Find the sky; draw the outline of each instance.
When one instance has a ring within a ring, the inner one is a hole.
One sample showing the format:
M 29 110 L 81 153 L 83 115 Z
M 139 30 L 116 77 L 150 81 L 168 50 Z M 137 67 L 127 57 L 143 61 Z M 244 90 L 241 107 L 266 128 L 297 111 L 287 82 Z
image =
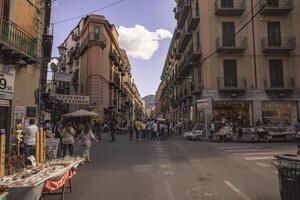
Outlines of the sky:
M 151 94 L 155 94 L 157 88 L 159 84 L 161 75 L 168 49 L 176 24 L 174 17 L 173 9 L 175 6 L 175 0 L 124 0 L 118 4 L 95 13 L 94 14 L 104 15 L 110 23 L 115 24 L 118 29 L 120 36 L 119 40 L 121 48 L 126 49 L 131 63 L 133 77 L 136 84 L 142 97 Z M 52 23 L 77 16 L 83 15 L 118 1 L 119 0 L 57 0 L 53 2 L 52 13 Z M 57 48 L 64 40 L 81 18 L 62 23 L 54 24 L 54 39 L 52 56 L 58 56 Z

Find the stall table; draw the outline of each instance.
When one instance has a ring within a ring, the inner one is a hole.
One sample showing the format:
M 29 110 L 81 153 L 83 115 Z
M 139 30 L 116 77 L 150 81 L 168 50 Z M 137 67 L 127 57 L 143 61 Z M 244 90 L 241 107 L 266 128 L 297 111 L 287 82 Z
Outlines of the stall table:
M 37 200 L 41 198 L 43 191 L 49 193 L 55 190 L 62 188 L 61 195 L 61 199 L 63 199 L 66 185 L 72 177 L 76 174 L 76 170 L 79 164 L 85 160 L 79 157 L 75 158 L 70 157 L 66 157 L 66 158 L 47 161 L 35 167 L 30 168 L 26 168 L 23 172 L 8 176 L 5 176 L 0 179 L 0 185 L 8 186 L 9 191 L 11 195 L 14 192 L 10 192 L 12 190 L 16 191 L 20 190 L 24 191 L 24 199 L 31 199 L 29 200 L 37 199 Z

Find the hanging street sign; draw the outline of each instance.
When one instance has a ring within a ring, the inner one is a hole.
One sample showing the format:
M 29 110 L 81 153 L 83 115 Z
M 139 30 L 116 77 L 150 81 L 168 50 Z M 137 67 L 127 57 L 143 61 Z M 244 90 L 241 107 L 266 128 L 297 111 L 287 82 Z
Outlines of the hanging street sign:
M 200 99 L 202 100 L 197 100 L 196 103 L 197 105 L 197 109 L 204 109 L 209 107 L 209 103 L 208 99 Z
M 89 97 L 90 96 L 86 96 L 70 95 L 59 94 L 55 94 L 51 96 L 55 97 L 58 100 L 63 102 L 65 104 L 71 104 L 84 105 L 88 105 L 90 104 Z
M 54 80 L 56 81 L 67 82 L 71 82 L 72 78 L 72 75 L 70 74 L 64 73 L 60 73 L 56 72 L 54 76 Z

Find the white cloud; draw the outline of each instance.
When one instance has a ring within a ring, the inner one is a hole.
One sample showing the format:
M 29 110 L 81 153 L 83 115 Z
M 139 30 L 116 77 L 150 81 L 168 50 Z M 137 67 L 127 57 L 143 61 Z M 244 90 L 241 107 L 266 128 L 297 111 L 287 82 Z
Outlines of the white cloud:
M 159 45 L 159 41 L 164 39 L 171 38 L 172 36 L 171 32 L 167 30 L 163 29 L 158 29 L 154 32 L 152 32 L 148 30 L 143 26 L 139 25 L 135 25 L 134 27 L 129 27 L 129 28 L 121 26 L 118 29 L 119 34 L 120 36 L 119 38 L 120 46 L 126 50 L 128 55 L 133 57 L 134 58 L 144 60 L 149 60 L 158 49 L 160 44 Z

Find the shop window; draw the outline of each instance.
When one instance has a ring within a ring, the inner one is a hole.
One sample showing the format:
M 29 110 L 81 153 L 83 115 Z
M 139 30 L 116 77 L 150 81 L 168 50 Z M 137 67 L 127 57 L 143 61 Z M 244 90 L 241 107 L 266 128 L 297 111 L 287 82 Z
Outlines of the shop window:
M 236 42 L 235 41 L 235 23 L 233 22 L 222 22 L 222 38 L 223 46 L 228 47 L 234 47 Z
M 269 63 L 270 82 L 271 89 L 272 88 L 282 88 L 284 87 L 283 72 L 282 60 L 270 60 Z

